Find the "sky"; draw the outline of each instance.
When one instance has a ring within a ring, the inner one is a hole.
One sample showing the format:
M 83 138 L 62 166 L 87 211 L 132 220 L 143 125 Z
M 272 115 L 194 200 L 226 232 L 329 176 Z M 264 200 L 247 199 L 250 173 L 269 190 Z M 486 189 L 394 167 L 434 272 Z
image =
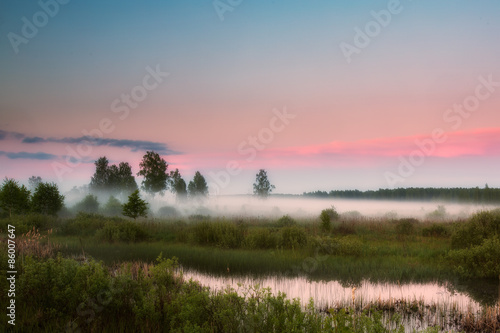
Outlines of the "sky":
M 148 149 L 156 151 L 169 163 L 169 171 L 177 168 L 188 182 L 197 170 L 205 176 L 212 195 L 251 193 L 257 170 L 265 168 L 276 193 L 299 193 L 318 190 L 417 187 L 500 187 L 498 168 L 500 161 L 500 20 L 500 2 L 495 0 L 473 1 L 392 0 L 388 1 L 267 0 L 99 1 L 54 0 L 28 1 L 2 0 L 0 4 L 0 177 L 11 177 L 25 183 L 33 174 L 57 183 L 63 191 L 89 183 L 94 170 L 94 161 L 105 155 L 112 163 L 129 162 L 136 174 L 142 157 Z

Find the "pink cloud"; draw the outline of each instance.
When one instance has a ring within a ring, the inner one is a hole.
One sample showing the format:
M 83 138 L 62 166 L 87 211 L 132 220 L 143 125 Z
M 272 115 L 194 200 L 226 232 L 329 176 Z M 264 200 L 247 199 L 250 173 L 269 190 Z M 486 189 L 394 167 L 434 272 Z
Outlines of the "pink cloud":
M 366 156 L 385 157 L 407 155 L 416 150 L 423 150 L 427 149 L 426 156 L 443 157 L 454 157 L 468 155 L 492 156 L 500 153 L 500 128 L 488 128 L 486 129 L 478 129 L 470 131 L 464 131 L 444 133 L 441 140 L 436 140 L 430 135 L 424 135 L 401 137 L 385 138 L 381 138 L 348 142 L 335 141 L 327 144 L 288 148 L 281 151 L 282 155 L 289 155 L 287 154 L 302 156 L 327 155 Z
M 462 131 L 443 133 L 442 138 L 438 143 L 431 135 L 421 135 L 401 137 L 381 138 L 348 142 L 344 141 L 336 141 L 325 144 L 302 146 L 274 149 L 255 150 L 255 158 L 248 160 L 249 155 L 243 155 L 233 152 L 194 154 L 190 154 L 171 157 L 172 163 L 189 169 L 198 167 L 211 169 L 224 168 L 229 161 L 236 161 L 241 168 L 275 167 L 280 168 L 325 167 L 345 168 L 354 167 L 364 167 L 368 168 L 387 163 L 400 156 L 408 156 L 416 151 L 422 151 L 426 157 L 453 158 L 468 156 L 488 157 L 500 155 L 500 128 L 486 128 L 469 131 Z

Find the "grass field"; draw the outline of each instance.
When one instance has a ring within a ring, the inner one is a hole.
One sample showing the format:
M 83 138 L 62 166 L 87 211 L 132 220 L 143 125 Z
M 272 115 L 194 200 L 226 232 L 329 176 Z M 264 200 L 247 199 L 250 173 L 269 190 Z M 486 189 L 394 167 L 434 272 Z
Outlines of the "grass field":
M 70 323 L 93 330 L 113 330 L 131 325 L 142 331 L 154 331 L 159 327 L 183 327 L 182 331 L 227 331 L 219 320 L 230 302 L 236 302 L 242 307 L 252 306 L 251 301 L 229 290 L 221 294 L 201 293 L 202 288 L 179 280 L 176 288 L 163 290 L 164 281 L 175 281 L 175 272 L 168 267 L 159 281 L 153 272 L 157 266 L 174 267 L 178 262 L 156 260 L 161 253 L 164 258 L 176 257 L 180 265 L 203 272 L 221 274 L 307 276 L 314 279 L 338 280 L 344 285 L 355 286 L 363 280 L 404 282 L 449 281 L 461 280 L 461 287 L 482 281 L 498 281 L 500 257 L 497 244 L 500 227 L 498 211 L 479 213 L 467 220 L 441 221 L 405 219 L 342 217 L 331 221 L 327 228 L 319 219 L 295 220 L 287 215 L 279 219 L 245 218 L 212 218 L 208 216 L 194 216 L 187 218 L 128 220 L 123 218 L 79 213 L 76 217 L 62 219 L 38 215 L 18 216 L 1 220 L 0 229 L 5 233 L 9 224 L 15 226 L 17 237 L 17 264 L 19 268 L 19 294 L 27 300 L 18 321 L 25 328 L 39 327 L 49 331 Z M 351 322 L 344 332 L 371 331 L 380 324 L 387 331 L 398 331 L 414 319 L 403 315 L 413 306 L 412 314 L 430 313 L 426 304 L 372 304 L 357 308 L 351 303 L 336 309 L 324 309 L 328 315 L 302 308 L 298 305 L 258 290 L 262 304 L 279 304 L 283 322 L 275 322 L 272 327 L 285 327 L 291 322 L 298 327 L 318 327 L 307 331 L 339 331 L 340 323 Z M 98 305 L 108 310 L 93 311 L 95 319 L 88 323 L 77 308 L 102 291 L 117 283 L 126 283 L 131 294 L 120 301 L 113 295 L 113 307 Z M 468 331 L 496 326 L 500 319 L 497 305 L 482 314 L 475 314 L 472 319 L 465 314 L 446 314 L 457 323 L 454 327 Z M 175 300 L 196 308 L 199 302 L 212 305 L 211 311 L 202 322 L 180 315 L 185 309 L 177 309 L 174 315 L 165 316 Z M 36 293 L 37 288 L 42 288 L 42 283 L 59 284 L 81 289 L 82 295 L 48 289 L 44 299 Z M 228 331 L 244 331 L 248 309 L 238 314 L 231 314 L 240 318 Z M 131 316 L 125 322 L 110 320 L 117 314 Z M 60 310 L 56 302 L 68 302 L 75 305 Z M 146 307 L 157 314 L 144 319 Z M 481 300 L 480 293 L 470 292 L 471 297 Z M 131 274 L 130 265 L 142 267 Z M 131 298 L 144 309 L 128 303 Z M 8 288 L 5 279 L 2 285 L 5 295 Z M 257 316 L 269 316 L 261 310 Z M 140 324 L 143 318 L 148 325 Z

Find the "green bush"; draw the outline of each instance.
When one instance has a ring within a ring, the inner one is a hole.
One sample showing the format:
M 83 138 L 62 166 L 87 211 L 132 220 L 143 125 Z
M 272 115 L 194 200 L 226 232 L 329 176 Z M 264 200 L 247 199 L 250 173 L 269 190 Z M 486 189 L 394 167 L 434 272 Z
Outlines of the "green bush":
M 452 249 L 462 249 L 474 246 L 481 245 L 484 240 L 495 235 L 500 235 L 500 212 L 496 211 L 483 211 L 474 215 L 466 222 L 457 226 L 453 232 L 451 238 L 451 243 Z
M 180 213 L 175 207 L 171 206 L 164 206 L 159 209 L 157 214 L 159 217 L 168 218 L 173 218 L 178 217 L 181 215 Z
M 341 214 L 343 219 L 354 220 L 360 220 L 364 217 L 363 216 L 359 211 L 349 211 Z
M 110 242 L 115 242 L 119 241 L 126 242 L 137 242 L 147 240 L 149 236 L 147 232 L 144 227 L 140 224 L 136 222 L 131 221 L 127 221 L 117 222 L 109 221 L 104 224 L 104 227 L 97 232 L 97 236 L 102 240 Z
M 281 229 L 280 234 L 278 246 L 289 249 L 299 249 L 305 247 L 307 244 L 307 236 L 305 231 L 303 228 L 296 226 L 292 226 L 290 227 L 285 227 Z
M 327 232 L 331 231 L 331 221 L 336 221 L 339 217 L 339 215 L 333 206 L 331 208 L 322 210 L 322 211 L 319 217 L 321 221 L 321 227 L 322 231 Z
M 433 224 L 428 227 L 424 227 L 422 230 L 422 235 L 425 237 L 446 237 L 450 236 L 450 234 L 448 230 L 444 225 L 440 224 Z
M 105 215 L 110 216 L 121 216 L 122 214 L 122 210 L 123 210 L 121 202 L 116 198 L 114 196 L 110 196 L 107 202 L 104 206 L 102 210 Z
M 95 234 L 97 230 L 102 229 L 107 221 L 115 221 L 123 219 L 112 218 L 106 217 L 102 215 L 79 212 L 75 218 L 67 220 L 66 224 L 63 224 L 61 228 L 61 232 L 66 235 L 70 235 L 91 236 Z
M 500 274 L 500 239 L 496 236 L 485 240 L 481 245 L 474 246 L 466 249 L 452 250 L 448 253 L 448 258 L 454 266 L 457 273 L 465 277 L 474 277 L 497 278 Z
M 0 229 L 2 232 L 6 232 L 8 223 L 16 227 L 16 234 L 20 236 L 22 234 L 26 233 L 34 228 L 41 230 L 47 230 L 59 226 L 61 222 L 58 218 L 53 216 L 40 214 L 31 213 L 26 215 L 14 215 L 11 217 L 5 218 L 0 220 Z
M 293 226 L 297 224 L 295 220 L 288 215 L 285 215 L 283 216 L 277 220 L 276 225 L 276 226 L 281 228 L 284 227 L 288 227 Z
M 195 214 L 192 214 L 187 217 L 191 220 L 198 221 L 206 221 L 211 220 L 211 216 L 209 215 Z
M 207 245 L 216 246 L 222 248 L 237 248 L 241 247 L 244 237 L 244 226 L 238 226 L 233 223 L 224 221 L 220 222 L 213 222 L 203 221 L 195 224 L 192 228 L 192 233 L 195 243 L 199 245 Z
M 338 238 L 333 238 L 329 237 L 320 239 L 315 239 L 314 241 L 313 248 L 321 254 L 331 255 L 348 256 L 360 256 L 363 251 L 363 243 L 358 239 L 349 236 Z
M 278 244 L 278 238 L 276 233 L 271 231 L 269 228 L 259 228 L 251 230 L 244 240 L 244 247 L 252 249 L 271 249 L 275 248 Z
M 345 235 L 357 234 L 356 233 L 355 222 L 350 222 L 342 221 L 338 226 L 334 228 L 334 234 Z
M 415 226 L 419 224 L 419 220 L 412 218 L 404 218 L 396 221 L 395 230 L 397 235 L 401 237 L 402 236 L 410 236 L 414 234 L 415 232 Z
M 73 211 L 78 212 L 93 213 L 97 213 L 99 209 L 99 203 L 96 196 L 89 193 L 86 197 L 79 202 L 73 207 Z
M 337 244 L 339 244 L 335 247 L 339 250 L 337 254 L 345 256 L 359 256 L 362 254 L 363 246 L 362 242 L 358 239 L 347 236 L 348 237 L 343 237 L 337 240 Z
M 57 318 L 72 311 L 76 312 L 79 304 L 89 297 L 96 297 L 99 292 L 109 286 L 109 277 L 106 268 L 102 264 L 91 261 L 83 265 L 74 260 L 69 259 L 65 259 L 59 256 L 55 259 L 49 259 L 45 261 L 37 261 L 30 257 L 25 258 L 23 269 L 23 273 L 19 277 L 18 284 L 19 298 L 25 301 L 36 313 L 36 317 L 47 319 Z
M 439 205 L 436 210 L 426 215 L 427 220 L 428 219 L 437 220 L 441 220 L 445 219 L 447 215 L 445 206 L 441 205 Z

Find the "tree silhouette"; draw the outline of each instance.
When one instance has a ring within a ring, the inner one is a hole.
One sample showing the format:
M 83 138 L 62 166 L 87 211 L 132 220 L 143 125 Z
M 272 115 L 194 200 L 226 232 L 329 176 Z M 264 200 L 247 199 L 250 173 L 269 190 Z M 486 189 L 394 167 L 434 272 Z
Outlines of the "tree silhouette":
M 142 160 L 140 164 L 140 170 L 137 175 L 139 176 L 143 176 L 142 187 L 145 191 L 153 195 L 153 196 L 157 193 L 163 195 L 168 186 L 168 176 L 167 171 L 168 165 L 165 160 L 161 158 L 159 154 L 153 151 L 147 151 Z
M 190 197 L 206 197 L 208 194 L 208 187 L 205 179 L 201 174 L 199 171 L 196 171 L 195 175 L 192 181 L 189 182 L 188 188 L 188 192 Z
M 60 194 L 57 185 L 54 183 L 45 183 L 41 182 L 37 187 L 33 195 L 31 200 L 32 206 L 33 211 L 38 213 L 50 215 L 56 215 L 59 210 L 63 207 L 64 200 L 64 196 Z
M 182 201 L 186 199 L 187 197 L 187 189 L 186 182 L 182 178 L 180 173 L 178 169 L 174 170 L 176 171 L 171 171 L 170 174 L 170 185 L 172 193 L 176 193 L 176 198 L 178 201 Z
M 100 158 L 95 162 L 96 170 L 90 182 L 90 189 L 94 191 L 109 191 L 115 193 L 119 193 L 124 192 L 128 194 L 132 192 L 138 188 L 129 163 L 125 162 L 121 162 L 118 166 L 114 165 L 110 165 L 108 160 L 105 156 Z
M 128 198 L 128 202 L 123 205 L 123 215 L 130 217 L 134 219 L 140 216 L 147 217 L 147 212 L 148 206 L 147 202 L 141 199 L 139 194 L 139 190 L 135 190 Z
M 19 186 L 18 182 L 12 179 L 5 178 L 4 182 L 0 188 L 0 207 L 9 214 L 9 218 L 13 214 L 21 214 L 27 212 L 29 209 L 30 191 L 23 185 Z
M 272 191 L 275 187 L 274 185 L 270 184 L 269 179 L 268 181 L 267 173 L 264 169 L 260 169 L 258 174 L 256 174 L 256 181 L 253 185 L 253 190 L 255 195 L 259 196 L 261 198 L 267 198 Z

